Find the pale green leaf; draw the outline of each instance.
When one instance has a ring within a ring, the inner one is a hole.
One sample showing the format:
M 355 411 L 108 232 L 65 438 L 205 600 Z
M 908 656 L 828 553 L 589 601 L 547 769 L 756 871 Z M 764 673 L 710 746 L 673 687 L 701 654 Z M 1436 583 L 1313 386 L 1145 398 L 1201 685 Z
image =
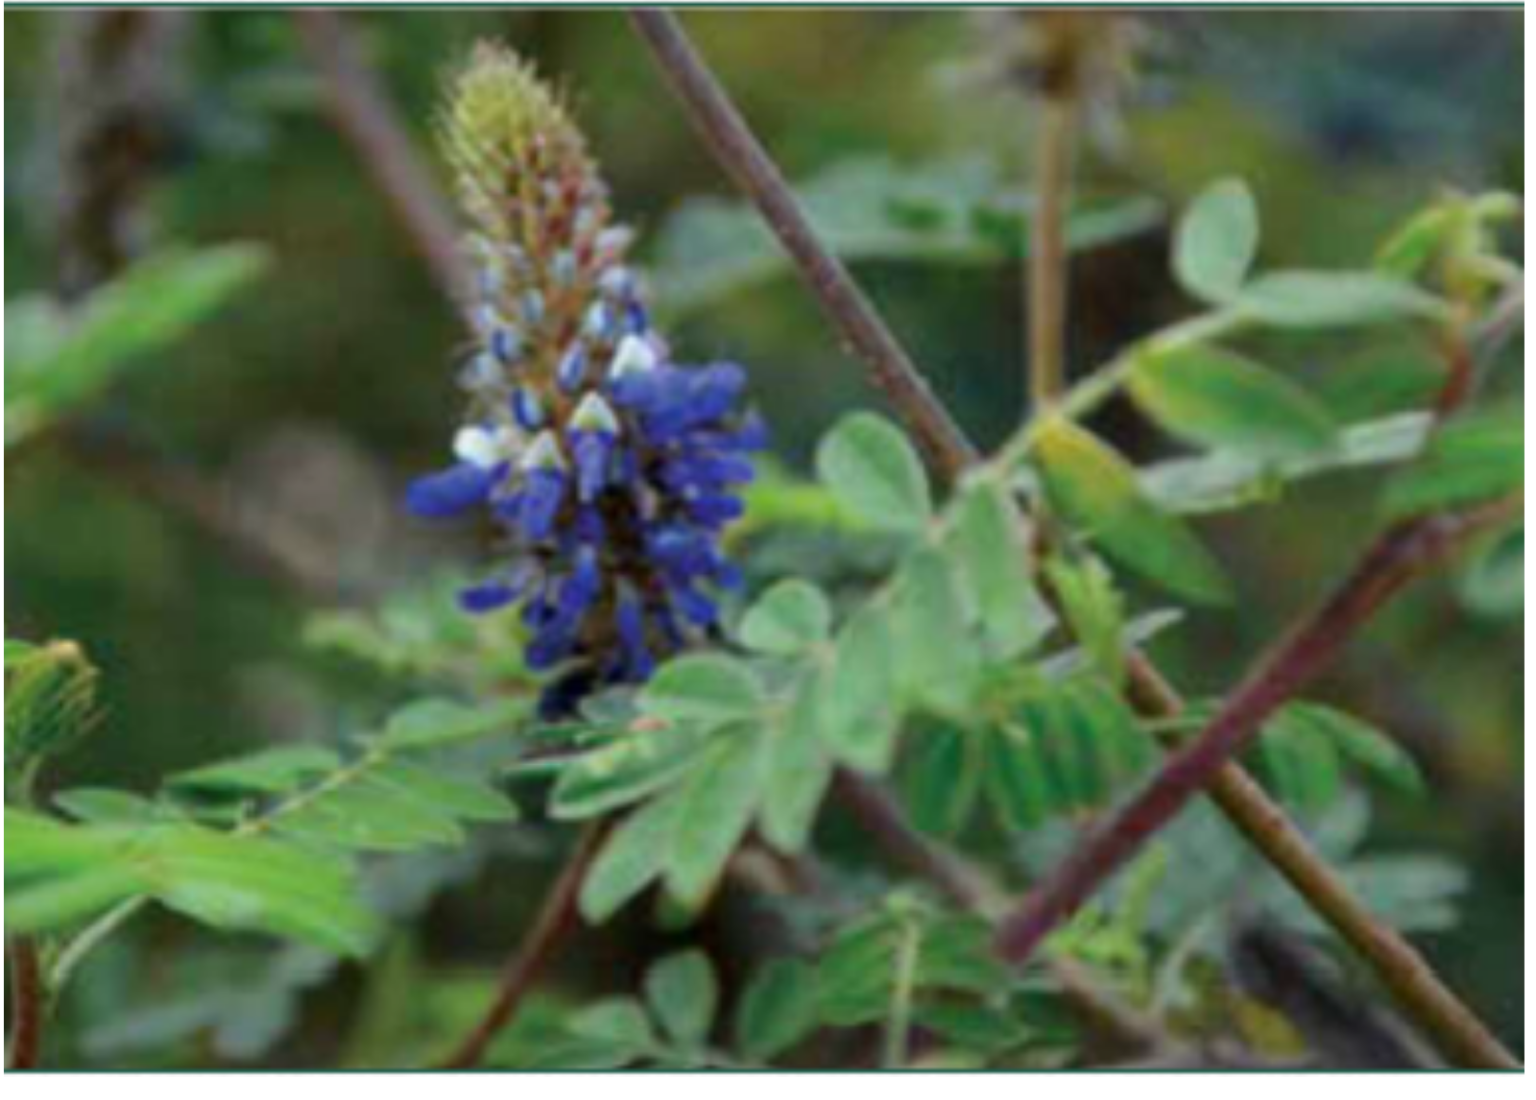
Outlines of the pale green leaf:
M 1215 304 L 1226 302 L 1241 289 L 1257 254 L 1260 230 L 1258 206 L 1245 183 L 1237 179 L 1223 179 L 1209 186 L 1196 198 L 1180 221 L 1174 239 L 1173 263 L 1175 275 L 1186 290 L 1196 297 Z
M 1297 271 L 1269 273 L 1246 284 L 1234 303 L 1247 316 L 1275 327 L 1316 328 L 1344 327 L 1441 316 L 1446 308 L 1445 303 L 1410 283 L 1384 275 L 1363 272 Z
M 760 826 L 767 841 L 786 854 L 796 854 L 804 848 L 832 777 L 833 764 L 821 738 L 821 676 L 816 670 L 807 670 L 797 685 L 792 704 L 771 728 L 768 765 L 760 813 Z
M 714 725 L 756 716 L 763 707 L 762 688 L 750 667 L 740 661 L 721 654 L 699 654 L 684 656 L 670 661 L 659 670 L 640 696 L 640 707 L 648 714 L 659 719 L 675 722 L 695 722 Z
M 562 768 L 550 802 L 550 814 L 560 820 L 580 820 L 604 814 L 638 801 L 671 785 L 697 763 L 708 739 L 705 728 L 690 725 L 670 726 L 655 730 L 636 730 L 610 744 L 589 752 Z
M 832 613 L 826 597 L 817 587 L 803 580 L 791 579 L 776 584 L 752 606 L 742 622 L 741 637 L 745 645 L 759 652 L 778 655 L 788 655 L 801 652 L 825 641 L 830 633 Z
M 175 790 L 205 794 L 285 794 L 310 781 L 323 777 L 342 768 L 341 758 L 333 751 L 320 746 L 302 745 L 265 750 L 226 762 L 205 766 L 169 777 L 168 785 Z
M 932 518 L 932 501 L 928 481 L 919 457 L 903 433 L 883 417 L 862 411 L 845 417 L 822 442 L 817 453 L 817 469 L 820 477 L 845 509 L 865 523 L 880 529 L 907 532 L 922 530 Z
M 655 881 L 663 871 L 686 804 L 675 789 L 644 805 L 616 827 L 584 880 L 580 896 L 580 911 L 590 923 L 601 924 Z
M 1031 553 L 1021 513 L 999 483 L 990 480 L 967 485 L 962 492 L 952 548 L 974 615 L 978 617 L 993 653 L 1003 661 L 1027 653 L 1040 643 L 1053 627 L 1053 616 L 1034 585 L 1030 570 Z
M 744 724 L 723 730 L 711 743 L 704 761 L 678 786 L 678 796 L 685 804 L 676 826 L 667 863 L 667 884 L 671 895 L 692 910 L 701 906 L 713 889 L 756 814 L 767 772 L 769 732 L 758 724 Z
M 894 748 L 895 727 L 896 643 L 890 613 L 884 606 L 872 603 L 857 611 L 838 635 L 834 663 L 825 683 L 822 702 L 823 730 L 833 750 L 844 761 L 863 770 L 875 772 L 887 770 Z

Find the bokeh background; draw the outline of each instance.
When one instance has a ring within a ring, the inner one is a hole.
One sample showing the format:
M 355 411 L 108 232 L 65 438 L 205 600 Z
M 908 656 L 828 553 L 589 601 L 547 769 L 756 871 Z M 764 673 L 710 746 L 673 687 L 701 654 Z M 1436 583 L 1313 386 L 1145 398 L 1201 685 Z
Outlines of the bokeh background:
M 361 601 L 476 553 L 474 540 L 421 531 L 395 507 L 404 479 L 440 462 L 459 403 L 451 375 L 462 332 L 429 273 L 327 110 L 326 91 L 289 12 L 150 13 L 152 50 L 112 78 L 121 101 L 93 107 L 138 119 L 88 156 L 107 173 L 124 164 L 128 243 L 254 241 L 270 249 L 272 265 L 260 282 L 150 369 L 135 372 L 101 411 L 162 468 L 177 470 L 237 528 L 222 539 L 144 486 L 129 455 L 88 457 L 46 443 L 6 462 L 7 633 L 79 639 L 103 670 L 104 730 L 61 768 L 58 782 L 150 785 L 165 773 L 255 745 L 330 734 L 345 723 L 355 684 L 301 644 L 308 613 L 339 591 Z M 1265 214 L 1265 264 L 1361 264 L 1391 227 L 1446 186 L 1523 190 L 1522 15 L 1482 11 L 1148 13 L 1142 72 L 1118 108 L 1099 119 L 1083 159 L 1083 201 L 1110 210 L 1109 241 L 1075 260 L 1071 360 L 1082 371 L 1123 341 L 1191 310 L 1167 276 L 1166 212 L 1219 174 L 1251 180 Z M 875 400 L 802 289 L 770 258 L 744 275 L 716 251 L 708 230 L 732 231 L 729 186 L 687 126 L 619 12 L 471 11 L 348 15 L 358 48 L 432 171 L 431 122 L 445 74 L 479 36 L 504 38 L 567 88 L 625 215 L 640 228 L 663 311 L 688 357 L 728 356 L 746 364 L 787 463 L 802 466 L 815 439 L 843 410 Z M 853 225 L 888 194 L 990 194 L 1004 207 L 1025 179 L 1030 118 L 1022 100 L 979 79 L 986 42 L 964 13 L 866 10 L 691 13 L 688 24 L 792 179 L 832 184 L 826 207 Z M 1423 585 L 1376 625 L 1315 694 L 1374 719 L 1404 739 L 1432 777 L 1432 799 L 1385 799 L 1370 844 L 1445 852 L 1472 872 L 1458 930 L 1427 941 L 1432 957 L 1517 1045 L 1522 1028 L 1523 852 L 1521 601 L 1449 580 Z M 1004 248 L 920 252 L 873 241 L 855 268 L 963 425 L 995 443 L 1024 415 L 1020 269 Z M 1237 613 L 1203 617 L 1160 642 L 1159 656 L 1193 692 L 1216 692 L 1360 547 L 1377 474 L 1319 481 L 1281 501 L 1205 527 L 1242 593 Z M 94 94 L 81 14 L 6 10 L 6 297 L 69 284 L 70 138 Z M 1350 420 L 1415 407 L 1434 389 L 1437 367 L 1420 346 L 1381 338 L 1287 344 L 1275 354 Z M 426 951 L 493 958 L 538 870 L 489 877 L 436 915 Z M 281 578 L 237 551 L 242 523 L 284 543 L 301 577 Z M 1112 408 L 1103 425 L 1133 455 L 1156 458 L 1160 444 Z

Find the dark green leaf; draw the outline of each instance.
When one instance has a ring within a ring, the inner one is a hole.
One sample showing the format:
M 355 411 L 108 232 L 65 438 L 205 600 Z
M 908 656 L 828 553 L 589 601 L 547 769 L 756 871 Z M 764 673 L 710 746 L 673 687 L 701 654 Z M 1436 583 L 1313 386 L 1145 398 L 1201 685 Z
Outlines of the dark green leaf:
M 1517 405 L 1469 412 L 1451 421 L 1432 436 L 1427 452 L 1389 487 L 1384 504 L 1389 518 L 1400 519 L 1445 509 L 1470 506 L 1523 490 L 1523 410 Z
M 774 960 L 761 969 L 743 994 L 736 1022 L 737 1043 L 748 1057 L 766 1062 L 792 1048 L 816 1028 L 816 972 L 807 964 L 798 960 Z
M 718 1007 L 719 991 L 714 969 L 706 956 L 695 950 L 670 956 L 651 967 L 644 979 L 646 999 L 666 1032 L 677 1042 L 692 1046 L 701 1045 L 708 1036 Z

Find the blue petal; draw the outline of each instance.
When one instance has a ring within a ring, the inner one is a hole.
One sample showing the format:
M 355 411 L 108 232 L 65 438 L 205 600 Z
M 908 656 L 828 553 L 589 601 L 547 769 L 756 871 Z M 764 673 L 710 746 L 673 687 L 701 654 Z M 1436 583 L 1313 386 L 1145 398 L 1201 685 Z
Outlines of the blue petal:
M 459 591 L 459 605 L 467 612 L 473 614 L 484 614 L 498 610 L 510 604 L 516 599 L 517 593 L 513 586 L 499 582 L 489 582 L 472 586 Z
M 492 488 L 507 470 L 504 465 L 488 469 L 465 463 L 460 463 L 449 469 L 418 478 L 408 487 L 405 501 L 407 509 L 415 515 L 425 518 L 444 518 L 458 515 L 486 501 Z

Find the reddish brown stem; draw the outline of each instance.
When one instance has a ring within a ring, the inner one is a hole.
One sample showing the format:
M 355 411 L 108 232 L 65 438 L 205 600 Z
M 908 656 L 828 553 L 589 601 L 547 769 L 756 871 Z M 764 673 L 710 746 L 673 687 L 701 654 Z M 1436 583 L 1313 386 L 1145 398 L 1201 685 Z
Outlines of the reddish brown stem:
M 503 973 L 495 999 L 482 1019 L 439 1068 L 451 1070 L 473 1068 L 482 1062 L 491 1044 L 502 1031 L 511 1024 L 529 992 L 548 964 L 579 925 L 578 899 L 584 878 L 610 831 L 609 822 L 597 822 L 586 828 L 546 896 L 534 925 L 525 936 Z
M 39 1066 L 43 1036 L 44 1002 L 42 975 L 36 948 L 31 939 L 17 938 L 8 944 L 9 967 L 11 974 L 13 1025 L 8 1047 L 7 1069 L 16 1071 L 33 1069 Z
M 824 247 L 780 172 L 670 11 L 643 8 L 630 13 L 637 31 L 652 51 L 662 71 L 717 160 L 755 204 L 847 344 L 848 349 L 864 363 L 872 380 L 903 414 L 915 438 L 934 465 L 953 479 L 975 458 L 975 452 L 941 402 L 935 399 L 926 381 L 840 261 Z
M 1518 499 L 1454 516 L 1433 517 L 1393 527 L 1374 543 L 1351 574 L 1320 607 L 1262 659 L 1196 739 L 1170 757 L 1141 792 L 1101 826 L 1003 923 L 998 939 L 1000 953 L 1015 965 L 1026 962 L 1045 938 L 1180 811 L 1197 792 L 1215 780 L 1236 754 L 1249 744 L 1264 721 L 1334 659 L 1345 644 L 1402 587 L 1455 552 L 1471 538 L 1518 515 Z M 1516 1063 L 1469 1013 L 1461 1021 L 1474 1027 L 1438 1036 L 1462 1064 L 1510 1066 Z M 1390 965 L 1382 974 L 1397 993 L 1422 991 L 1419 982 L 1407 980 Z

